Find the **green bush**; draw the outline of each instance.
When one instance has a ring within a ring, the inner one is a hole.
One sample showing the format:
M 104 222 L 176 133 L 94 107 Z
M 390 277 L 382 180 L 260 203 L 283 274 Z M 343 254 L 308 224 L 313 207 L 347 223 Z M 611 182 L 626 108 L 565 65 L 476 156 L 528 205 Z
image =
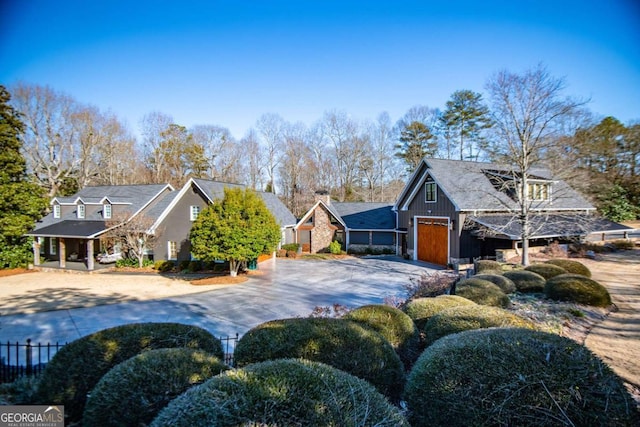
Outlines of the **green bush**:
M 351 320 L 331 318 L 294 318 L 271 321 L 261 324 L 247 332 L 236 345 L 234 359 L 237 366 L 242 367 L 252 363 L 283 358 L 301 358 L 328 364 L 370 382 L 382 393 L 394 400 L 399 398 L 404 382 L 404 373 L 403 364 L 392 347 L 382 335 Z
M 472 278 L 463 280 L 456 285 L 456 295 L 466 298 L 473 301 L 478 304 L 489 306 L 504 307 L 508 307 L 510 303 L 509 297 L 496 285 L 486 280 Z
M 501 274 L 488 274 L 480 274 L 473 276 L 473 278 L 488 281 L 496 285 L 506 294 L 512 293 L 516 291 L 516 287 L 513 281 Z
M 566 259 L 552 259 L 545 262 L 546 263 L 558 266 L 564 269 L 571 274 L 578 274 L 590 278 L 592 274 L 588 267 L 578 261 Z
M 103 376 L 91 392 L 86 404 L 82 422 L 83 427 L 98 426 L 148 425 L 162 409 L 173 399 L 188 389 L 228 369 L 228 367 L 216 357 L 200 350 L 181 348 L 167 348 L 148 351 L 133 357 L 115 366 Z
M 500 263 L 496 261 L 488 260 L 479 260 L 475 262 L 475 271 L 477 274 L 489 271 L 492 272 L 501 271 L 502 267 Z
M 531 271 L 523 270 L 516 270 L 512 271 L 506 272 L 503 275 L 513 281 L 518 292 L 527 293 L 532 293 L 543 292 L 546 281 L 544 277 Z
M 440 295 L 436 297 L 417 298 L 410 301 L 405 305 L 404 310 L 407 315 L 412 318 L 419 331 L 423 330 L 424 326 L 431 317 L 447 308 L 464 305 L 476 305 L 476 303 L 466 298 L 456 295 Z
M 289 244 L 285 244 L 281 246 L 281 250 L 282 249 L 288 252 L 291 251 L 295 252 L 300 248 L 300 244 L 298 243 L 291 243 Z
M 201 261 L 197 260 L 193 260 L 189 262 L 188 266 L 188 270 L 192 272 L 195 272 L 200 271 L 203 269 L 203 265 Z
M 352 426 L 409 427 L 404 416 L 367 382 L 325 364 L 310 361 L 285 359 L 254 364 L 235 371 L 228 371 L 200 385 L 190 389 L 170 403 L 158 416 L 151 425 L 155 427 L 168 426 L 181 426 L 190 427 L 200 425 L 224 427 L 249 426 Z
M 540 275 L 547 280 L 551 278 L 562 274 L 566 274 L 568 272 L 563 268 L 554 264 L 544 263 L 528 265 L 525 269 L 526 271 L 530 271 Z
M 178 267 L 179 271 L 182 271 L 189 270 L 189 266 L 191 262 L 190 260 L 183 260 L 178 263 Z
M 606 288 L 599 283 L 591 279 L 581 275 L 575 274 L 563 274 L 548 280 L 545 286 L 544 290 L 547 297 L 554 300 L 564 301 L 568 301 L 591 306 L 606 307 L 612 304 L 610 295 Z
M 424 331 L 426 344 L 429 345 L 442 337 L 452 334 L 468 330 L 498 327 L 506 327 L 536 329 L 535 324 L 528 320 L 501 308 L 478 305 L 472 306 L 463 306 L 455 307 L 444 310 L 430 319 L 425 326 Z
M 634 241 L 630 240 L 626 240 L 622 239 L 623 240 L 616 240 L 612 242 L 611 243 L 616 250 L 630 250 L 635 248 L 635 244 Z
M 175 264 L 171 261 L 163 260 L 159 260 L 154 263 L 154 269 L 160 272 L 169 272 L 175 268 Z
M 103 330 L 71 342 L 60 349 L 47 365 L 42 375 L 37 398 L 42 405 L 54 402 L 65 406 L 65 416 L 68 421 L 75 422 L 81 419 L 87 396 L 103 375 L 116 365 L 144 351 L 160 348 L 186 347 L 204 350 L 221 359 L 224 357 L 221 342 L 207 331 L 198 327 L 174 323 L 140 323 L 120 326 Z
M 585 347 L 569 339 L 553 334 L 523 329 L 490 329 L 469 331 L 443 338 L 425 350 L 416 363 L 407 381 L 405 396 L 409 411 L 409 421 L 413 427 L 434 426 L 478 426 L 482 425 L 511 426 L 637 426 L 640 422 L 634 403 L 620 379 L 598 358 Z
M 361 324 L 371 328 L 381 334 L 392 346 L 406 367 L 410 367 L 417 358 L 419 354 L 419 333 L 412 319 L 402 311 L 396 308 L 386 305 L 366 305 L 358 308 L 349 312 L 344 318 Z
M 334 241 L 331 242 L 329 246 L 329 251 L 331 254 L 338 255 L 342 253 L 342 247 L 340 243 L 340 242 L 334 240 Z

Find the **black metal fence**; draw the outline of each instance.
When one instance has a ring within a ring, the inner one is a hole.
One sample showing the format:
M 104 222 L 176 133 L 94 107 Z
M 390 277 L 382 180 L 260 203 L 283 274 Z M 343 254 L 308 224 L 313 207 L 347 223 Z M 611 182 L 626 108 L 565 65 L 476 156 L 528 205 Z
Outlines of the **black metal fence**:
M 0 383 L 6 383 L 15 381 L 18 378 L 26 376 L 35 376 L 41 373 L 52 358 L 66 343 L 62 344 L 57 342 L 54 344 L 50 343 L 44 344 L 39 343 L 35 344 L 30 339 L 26 339 L 26 344 L 17 342 L 13 343 L 9 342 L 4 343 L 0 343 Z M 236 345 L 240 338 L 238 332 L 233 336 L 219 337 L 224 353 L 224 362 L 228 365 L 234 367 L 234 362 L 233 353 Z

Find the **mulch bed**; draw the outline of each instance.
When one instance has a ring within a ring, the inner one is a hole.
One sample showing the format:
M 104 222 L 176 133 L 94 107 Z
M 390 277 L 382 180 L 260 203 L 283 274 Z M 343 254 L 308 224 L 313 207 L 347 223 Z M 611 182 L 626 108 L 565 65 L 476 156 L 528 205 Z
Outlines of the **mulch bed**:
M 4 269 L 0 270 L 0 277 L 4 277 L 33 272 L 33 270 L 29 270 L 24 268 L 15 268 L 13 269 Z

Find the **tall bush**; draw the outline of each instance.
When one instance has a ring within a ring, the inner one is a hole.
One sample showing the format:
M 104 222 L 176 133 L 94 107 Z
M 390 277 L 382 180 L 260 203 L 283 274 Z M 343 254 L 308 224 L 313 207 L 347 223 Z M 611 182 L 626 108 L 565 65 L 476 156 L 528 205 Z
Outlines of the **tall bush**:
M 588 305 L 602 307 L 606 307 L 612 304 L 610 295 L 606 288 L 599 283 L 587 277 L 577 274 L 563 274 L 548 280 L 545 286 L 544 290 L 547 297 L 554 300 L 567 301 Z

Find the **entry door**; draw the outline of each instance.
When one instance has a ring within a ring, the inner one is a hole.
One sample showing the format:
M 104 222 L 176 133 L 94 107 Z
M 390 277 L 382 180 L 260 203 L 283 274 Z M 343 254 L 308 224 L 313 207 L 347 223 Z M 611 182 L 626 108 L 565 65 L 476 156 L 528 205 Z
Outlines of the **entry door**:
M 417 245 L 418 259 L 430 263 L 446 266 L 448 262 L 449 236 L 449 224 L 447 218 L 419 218 L 417 221 Z

